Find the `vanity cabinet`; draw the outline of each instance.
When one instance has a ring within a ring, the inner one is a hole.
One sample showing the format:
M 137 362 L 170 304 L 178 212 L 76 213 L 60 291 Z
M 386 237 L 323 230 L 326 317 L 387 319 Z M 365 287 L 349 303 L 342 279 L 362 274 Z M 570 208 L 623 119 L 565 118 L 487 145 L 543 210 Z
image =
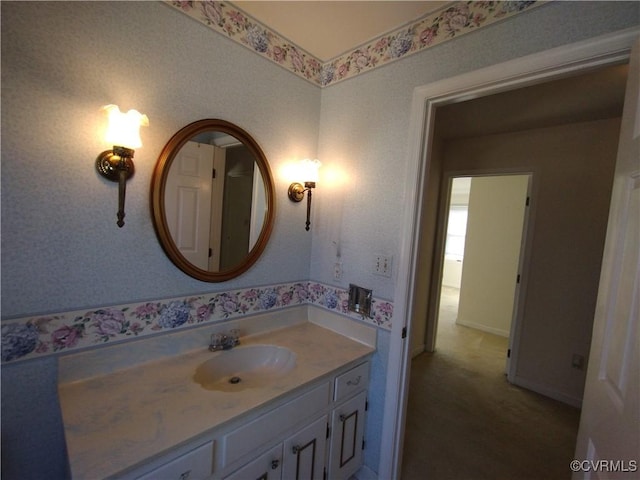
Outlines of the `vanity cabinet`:
M 367 361 L 349 369 L 304 394 L 223 436 L 221 440 L 220 466 L 224 480 L 283 480 L 296 479 L 319 480 L 346 480 L 361 467 L 363 459 L 364 429 L 366 410 L 366 391 L 368 387 L 370 363 Z M 284 433 L 302 420 L 314 419 L 303 427 L 294 427 L 295 433 L 283 436 L 284 440 L 263 454 L 246 462 L 247 455 L 258 450 L 260 446 L 275 440 L 280 433 Z M 244 465 L 227 475 L 223 474 L 244 461 Z
M 271 480 L 294 479 L 322 480 L 325 472 L 324 464 L 327 440 L 326 438 L 327 416 L 325 415 L 309 425 L 249 463 L 224 478 L 224 480 Z
M 247 412 L 248 421 L 239 419 L 205 437 L 198 446 L 152 470 L 143 469 L 143 474 L 124 476 L 138 480 L 199 480 L 203 479 L 214 480 L 346 480 L 361 468 L 363 459 L 364 429 L 366 410 L 366 391 L 368 386 L 370 362 L 366 361 L 333 376 L 309 385 L 266 410 Z
M 321 450 L 322 454 L 315 463 L 324 467 L 327 417 L 327 410 L 331 402 L 331 384 L 325 381 L 302 394 L 221 436 L 220 441 L 220 453 L 217 459 L 216 471 L 222 473 L 222 477 L 226 479 L 226 473 L 234 470 L 241 465 L 248 465 L 247 460 L 251 462 L 257 452 L 271 444 L 284 442 L 285 449 L 282 461 L 285 473 L 292 470 L 289 466 L 291 455 L 306 460 L 314 444 L 316 451 Z M 318 427 L 320 419 L 322 426 Z

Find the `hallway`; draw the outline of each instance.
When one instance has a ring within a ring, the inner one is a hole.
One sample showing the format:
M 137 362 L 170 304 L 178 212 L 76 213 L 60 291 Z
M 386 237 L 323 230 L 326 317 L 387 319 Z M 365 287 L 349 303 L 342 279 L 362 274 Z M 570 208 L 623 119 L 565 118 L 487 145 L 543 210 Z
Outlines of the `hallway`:
M 507 383 L 504 371 L 508 339 L 454 324 L 457 311 L 457 289 L 445 288 L 442 295 L 436 354 L 424 353 L 412 359 L 402 471 L 402 480 L 463 480 L 570 479 L 569 463 L 573 458 L 580 413 L 578 409 Z

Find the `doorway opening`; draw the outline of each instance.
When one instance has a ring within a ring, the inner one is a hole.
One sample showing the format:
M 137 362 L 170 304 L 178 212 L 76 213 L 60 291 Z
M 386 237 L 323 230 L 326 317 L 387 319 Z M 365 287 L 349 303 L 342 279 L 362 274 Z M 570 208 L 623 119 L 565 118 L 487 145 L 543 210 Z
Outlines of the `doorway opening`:
M 438 302 L 434 341 L 426 350 L 444 352 L 460 356 L 490 357 L 496 367 L 502 358 L 500 369 L 509 374 L 513 326 L 517 321 L 520 271 L 522 266 L 532 174 L 489 175 L 445 176 L 443 183 L 440 216 L 443 220 L 438 243 L 440 247 L 439 260 L 433 282 L 436 286 Z

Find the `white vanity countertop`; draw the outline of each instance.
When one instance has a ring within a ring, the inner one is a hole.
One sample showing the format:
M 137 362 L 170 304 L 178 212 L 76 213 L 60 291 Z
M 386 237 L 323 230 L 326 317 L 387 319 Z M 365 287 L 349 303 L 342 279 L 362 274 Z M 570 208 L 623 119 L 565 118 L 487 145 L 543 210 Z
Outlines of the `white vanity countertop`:
M 76 479 L 93 479 L 109 477 L 164 453 L 169 453 L 173 448 L 238 417 L 252 409 L 262 406 L 293 390 L 373 353 L 373 348 L 311 323 L 300 324 L 270 332 L 243 338 L 240 346 L 254 344 L 273 344 L 291 349 L 297 356 L 296 368 L 267 387 L 228 392 L 206 390 L 192 380 L 197 366 L 215 355 L 225 355 L 225 351 L 212 353 L 205 347 L 176 357 L 160 360 L 101 376 L 60 385 L 59 392 L 72 477 Z

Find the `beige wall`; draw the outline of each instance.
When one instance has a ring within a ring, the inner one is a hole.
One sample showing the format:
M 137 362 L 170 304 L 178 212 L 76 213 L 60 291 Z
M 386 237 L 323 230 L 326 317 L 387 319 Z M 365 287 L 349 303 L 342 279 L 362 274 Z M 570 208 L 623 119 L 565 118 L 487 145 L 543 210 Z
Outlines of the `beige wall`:
M 477 176 L 472 179 L 469 202 L 469 209 L 457 323 L 499 335 L 509 337 L 519 259 L 529 175 Z
M 613 119 L 498 135 L 450 141 L 444 147 L 443 172 L 479 171 L 507 169 L 533 172 L 533 183 L 528 261 L 523 272 L 524 305 L 521 322 L 521 340 L 518 351 L 516 382 L 569 403 L 580 404 L 583 392 L 585 371 L 571 368 L 572 354 L 576 353 L 588 358 L 592 326 L 608 212 L 613 169 L 617 147 L 619 120 Z

